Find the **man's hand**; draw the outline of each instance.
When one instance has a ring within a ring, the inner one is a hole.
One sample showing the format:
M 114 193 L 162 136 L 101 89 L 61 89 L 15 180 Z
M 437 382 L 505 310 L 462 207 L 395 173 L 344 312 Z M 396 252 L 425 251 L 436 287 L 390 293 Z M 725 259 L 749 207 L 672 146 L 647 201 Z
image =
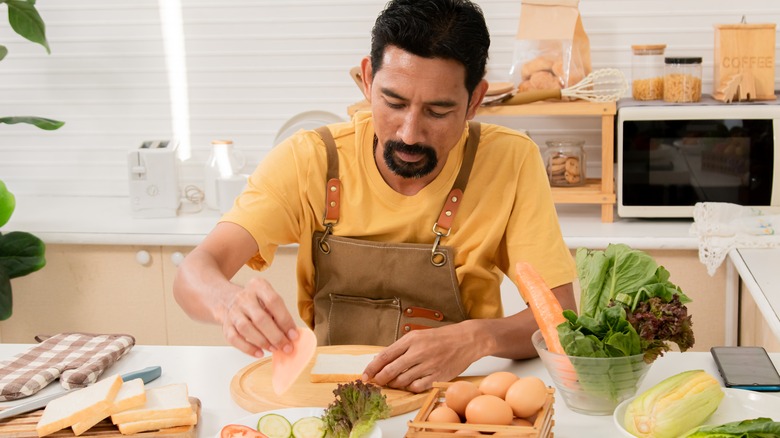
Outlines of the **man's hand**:
M 263 350 L 271 351 L 282 350 L 288 353 L 292 351 L 291 341 L 297 339 L 298 335 L 294 321 L 281 297 L 265 279 L 259 278 L 253 278 L 241 289 L 236 292 L 224 308 L 224 312 L 220 318 L 224 336 L 229 343 L 245 353 L 258 357 L 263 357 Z
M 449 381 L 461 374 L 470 364 L 484 355 L 480 350 L 480 340 L 474 338 L 474 333 L 464 328 L 467 322 L 432 329 L 416 330 L 405 335 L 377 355 L 364 371 L 363 380 L 372 382 L 378 385 L 407 390 L 416 393 L 422 392 L 432 387 L 433 382 Z

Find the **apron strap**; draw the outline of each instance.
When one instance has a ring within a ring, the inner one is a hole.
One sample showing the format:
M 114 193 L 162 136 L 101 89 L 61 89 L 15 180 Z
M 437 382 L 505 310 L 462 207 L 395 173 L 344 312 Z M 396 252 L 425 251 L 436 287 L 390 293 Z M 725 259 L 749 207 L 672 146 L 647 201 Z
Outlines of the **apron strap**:
M 326 146 L 328 167 L 327 168 L 326 203 L 323 224 L 328 230 L 339 221 L 341 185 L 339 178 L 339 164 L 336 144 L 330 131 L 326 126 L 322 126 L 314 130 L 319 134 Z
M 444 236 L 448 235 L 464 193 L 473 166 L 481 132 L 481 123 L 469 120 L 469 132 L 465 147 L 463 161 L 460 171 L 446 200 L 439 217 L 433 228 L 435 234 Z M 441 229 L 447 230 L 446 232 L 438 231 Z

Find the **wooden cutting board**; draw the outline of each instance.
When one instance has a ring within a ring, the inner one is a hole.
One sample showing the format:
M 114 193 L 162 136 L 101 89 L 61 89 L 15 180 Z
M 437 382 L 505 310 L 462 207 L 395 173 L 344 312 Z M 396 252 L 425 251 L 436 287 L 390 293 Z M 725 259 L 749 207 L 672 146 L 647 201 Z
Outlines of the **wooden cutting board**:
M 129 437 L 152 438 L 196 438 L 196 426 L 183 426 L 129 435 L 122 435 L 116 426 L 111 423 L 109 418 L 95 425 L 79 437 L 86 437 L 99 436 L 103 438 L 125 438 Z M 35 429 L 44 409 L 35 411 L 5 419 L 0 421 L 0 437 L 17 438 L 39 438 Z M 59 438 L 66 437 L 73 438 L 74 434 L 70 428 L 66 428 L 46 437 Z M 194 397 L 190 397 L 190 401 L 200 420 L 201 401 Z
M 335 398 L 333 392 L 338 383 L 314 383 L 310 381 L 310 371 L 316 359 L 316 355 L 304 370 L 289 390 L 282 396 L 276 395 L 271 384 L 272 366 L 271 357 L 266 357 L 251 364 L 238 371 L 231 381 L 230 389 L 232 398 L 243 408 L 254 413 L 275 409 L 295 407 L 327 407 Z M 386 388 L 382 388 L 383 392 L 391 409 L 391 417 L 418 409 L 422 406 L 429 391 L 417 394 L 408 391 Z M 375 354 L 382 350 L 382 347 L 370 346 L 340 345 L 317 347 L 317 353 L 332 354 Z M 466 377 L 458 379 L 478 380 L 483 377 Z

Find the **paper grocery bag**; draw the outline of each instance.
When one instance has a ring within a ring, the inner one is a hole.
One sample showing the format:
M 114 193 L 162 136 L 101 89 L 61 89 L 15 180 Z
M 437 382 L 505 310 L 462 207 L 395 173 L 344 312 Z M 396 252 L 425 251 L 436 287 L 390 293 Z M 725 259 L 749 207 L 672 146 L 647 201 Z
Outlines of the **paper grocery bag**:
M 589 40 L 582 24 L 578 8 L 579 0 L 523 0 L 514 50 L 513 61 L 510 74 L 512 80 L 521 92 L 538 89 L 562 89 L 576 84 L 591 72 L 591 64 Z

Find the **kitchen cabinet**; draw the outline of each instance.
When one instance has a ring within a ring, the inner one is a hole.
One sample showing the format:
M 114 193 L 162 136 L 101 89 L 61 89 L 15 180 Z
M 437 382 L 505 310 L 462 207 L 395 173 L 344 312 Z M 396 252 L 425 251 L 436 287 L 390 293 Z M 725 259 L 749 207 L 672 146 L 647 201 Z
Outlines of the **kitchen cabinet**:
M 0 343 L 31 343 L 36 335 L 73 331 L 96 333 L 125 333 L 133 335 L 139 344 L 164 345 L 226 345 L 219 326 L 190 320 L 173 299 L 172 286 L 177 263 L 192 247 L 129 245 L 52 245 L 47 245 L 47 265 L 40 271 L 13 280 L 14 310 L 12 317 L 0 323 Z M 296 248 L 281 247 L 278 251 L 274 265 L 263 274 L 282 296 L 288 307 L 294 311 L 297 286 L 294 279 Z M 244 266 L 233 280 L 241 285 L 257 273 Z M 302 324 L 295 313 L 296 322 Z
M 47 266 L 38 272 L 13 280 L 14 296 L 14 314 L 9 320 L 0 322 L 0 343 L 33 343 L 35 335 L 74 331 L 97 333 L 127 333 L 135 336 L 138 344 L 157 345 L 226 345 L 220 326 L 193 321 L 181 309 L 173 298 L 172 287 L 178 261 L 191 250 L 192 246 L 50 244 L 47 248 Z M 722 268 L 711 278 L 698 260 L 696 250 L 647 250 L 657 262 L 672 272 L 672 280 L 694 300 L 688 306 L 693 318 L 697 341 L 694 351 L 707 351 L 712 345 L 723 345 L 725 332 L 723 323 L 725 275 Z M 295 271 L 297 247 L 279 247 L 272 266 L 262 273 L 280 294 L 299 325 L 304 325 L 297 314 Z M 501 290 L 506 314 L 512 314 L 525 308 L 513 283 L 506 278 Z M 244 266 L 232 280 L 241 285 L 258 273 Z M 575 297 L 580 295 L 575 283 Z
M 588 178 L 585 185 L 574 187 L 552 187 L 553 197 L 556 204 L 596 204 L 601 206 L 601 222 L 613 222 L 616 199 L 614 177 L 614 119 L 616 112 L 616 106 L 615 102 L 596 103 L 584 101 L 558 102 L 551 102 L 545 101 L 522 105 L 503 105 L 480 107 L 477 114 L 487 116 L 505 116 L 509 117 L 530 116 L 553 116 L 601 117 L 601 173 L 600 178 Z M 360 110 L 369 110 L 366 100 L 349 106 L 347 111 L 350 116 Z

